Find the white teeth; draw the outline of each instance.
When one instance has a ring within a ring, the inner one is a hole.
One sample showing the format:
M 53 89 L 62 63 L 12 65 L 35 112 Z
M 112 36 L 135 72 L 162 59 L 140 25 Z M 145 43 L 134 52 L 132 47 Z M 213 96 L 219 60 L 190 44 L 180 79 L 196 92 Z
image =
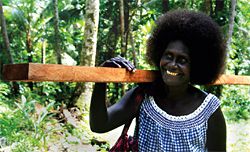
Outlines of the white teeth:
M 174 76 L 179 75 L 177 74 L 179 73 L 171 72 L 167 70 L 167 74 L 172 75 L 170 76 Z

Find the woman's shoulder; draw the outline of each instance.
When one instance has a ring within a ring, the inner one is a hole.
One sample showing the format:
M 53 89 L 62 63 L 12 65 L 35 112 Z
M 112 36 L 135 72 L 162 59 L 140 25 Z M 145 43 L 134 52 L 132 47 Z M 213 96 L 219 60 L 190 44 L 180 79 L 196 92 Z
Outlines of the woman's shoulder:
M 213 105 L 215 104 L 219 104 L 220 106 L 220 101 L 218 97 L 215 95 L 211 93 L 209 93 L 200 89 L 196 88 L 193 89 L 197 90 L 194 92 L 196 92 L 195 95 L 197 99 L 201 102 L 201 104 L 205 102 L 208 102 Z M 216 108 L 217 110 L 217 107 Z
M 206 98 L 209 93 L 206 92 L 196 87 L 192 86 L 191 87 L 191 91 L 195 98 L 196 96 L 197 99 L 201 99 L 202 100 Z
M 219 98 L 215 95 L 211 93 L 207 93 L 207 92 L 201 90 L 202 93 L 203 91 L 203 95 L 201 95 L 201 99 L 202 98 L 204 99 L 202 103 L 201 102 L 201 107 L 205 107 L 204 108 L 203 110 L 207 112 L 206 113 L 205 117 L 208 119 L 210 119 L 210 117 L 215 115 L 215 112 L 216 114 L 219 110 L 220 112 L 220 107 L 221 103 Z
M 194 91 L 193 95 L 196 100 L 199 101 L 200 104 L 203 104 L 201 103 L 208 101 L 206 102 L 211 102 L 220 104 L 220 100 L 215 94 L 207 92 L 201 89 L 194 87 L 193 86 Z

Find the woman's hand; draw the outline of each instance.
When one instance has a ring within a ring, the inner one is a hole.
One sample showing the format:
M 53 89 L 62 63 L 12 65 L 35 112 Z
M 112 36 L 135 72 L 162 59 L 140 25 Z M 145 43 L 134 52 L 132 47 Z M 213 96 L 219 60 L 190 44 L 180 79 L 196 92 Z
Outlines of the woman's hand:
M 119 56 L 112 58 L 106 61 L 99 66 L 108 67 L 112 67 L 125 68 L 129 71 L 131 72 L 135 72 L 136 70 L 135 66 L 129 61 L 124 58 L 120 56 Z

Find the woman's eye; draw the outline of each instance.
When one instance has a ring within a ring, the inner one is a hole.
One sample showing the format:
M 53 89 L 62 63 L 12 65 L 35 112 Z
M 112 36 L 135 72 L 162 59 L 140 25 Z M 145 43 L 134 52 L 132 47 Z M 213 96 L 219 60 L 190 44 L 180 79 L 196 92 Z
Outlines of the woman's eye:
M 170 60 L 174 57 L 170 54 L 166 54 L 166 59 L 170 59 Z
M 188 63 L 188 60 L 185 58 L 181 58 L 179 61 L 179 63 L 184 64 Z

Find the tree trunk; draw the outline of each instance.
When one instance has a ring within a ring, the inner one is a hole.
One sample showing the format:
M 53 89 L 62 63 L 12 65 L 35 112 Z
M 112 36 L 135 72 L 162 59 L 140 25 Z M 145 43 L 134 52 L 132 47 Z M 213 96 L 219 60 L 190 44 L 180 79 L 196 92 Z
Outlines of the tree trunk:
M 42 40 L 41 52 L 42 56 L 41 61 L 42 64 L 46 64 L 46 45 L 45 40 Z
M 213 15 L 217 18 L 216 19 L 217 23 L 221 26 L 223 26 L 228 23 L 226 21 L 227 15 L 227 13 L 225 13 L 225 8 L 224 10 L 225 4 L 224 0 L 216 0 L 215 3 L 215 7 Z M 228 11 L 229 13 L 229 10 Z
M 61 53 L 62 53 L 61 50 L 61 46 L 60 44 L 61 40 L 59 28 L 59 22 L 58 5 L 58 0 L 53 0 L 53 13 L 54 19 L 53 23 L 54 29 L 54 50 L 56 54 L 57 63 L 60 64 L 62 64 Z M 63 94 L 65 91 L 65 87 L 63 82 L 59 82 L 59 85 L 62 92 Z M 60 100 L 62 99 L 57 99 Z
M 131 29 L 130 32 L 129 37 L 130 35 L 129 39 L 130 37 L 130 44 L 132 48 L 133 58 L 133 64 L 136 66 L 134 67 L 138 67 L 137 57 L 135 48 L 134 43 L 133 34 Z
M 130 26 L 130 19 L 129 21 L 130 17 L 130 11 L 129 13 L 130 7 L 128 1 L 123 1 L 124 3 L 123 2 L 124 6 L 124 31 L 125 45 L 124 47 L 125 51 L 124 49 L 125 54 L 125 58 L 127 56 L 128 42 L 129 44 L 128 40 L 129 42 L 129 36 L 130 30 L 129 32 Z M 132 20 L 132 15 L 131 18 Z
M 99 0 L 86 0 L 86 7 L 85 22 L 84 39 L 82 53 L 81 51 L 80 65 L 87 66 L 95 66 L 96 51 L 97 41 L 98 26 L 99 18 Z M 79 98 L 77 99 L 76 104 L 81 110 L 86 110 L 89 108 L 92 92 L 93 83 L 78 83 L 77 88 L 77 94 L 81 93 L 80 94 Z
M 211 14 L 211 10 L 210 12 L 211 8 L 211 2 L 212 4 L 211 0 L 204 0 L 203 7 L 202 9 L 204 13 L 208 14 L 209 16 Z
M 229 52 L 231 49 L 231 45 L 230 47 L 231 43 L 232 37 L 234 25 L 234 21 L 236 13 L 236 2 L 237 4 L 236 0 L 231 0 L 231 8 L 230 10 L 231 14 L 229 20 L 229 27 L 227 39 L 227 44 L 226 42 L 228 50 Z
M 26 47 L 28 54 L 28 62 L 32 62 L 33 55 L 32 54 L 33 48 L 32 44 L 33 46 L 31 36 L 31 32 L 30 25 L 26 25 L 28 26 L 26 30 Z M 31 90 L 33 90 L 33 85 L 34 87 L 33 82 L 28 82 L 28 85 Z
M 165 13 L 169 10 L 169 0 L 162 0 L 162 12 Z
M 217 15 L 219 11 L 220 13 L 224 8 L 224 0 L 216 0 L 215 3 L 216 3 L 215 8 L 215 15 Z
M 109 33 L 111 40 L 109 40 L 109 44 L 106 45 L 108 45 L 107 49 L 108 47 L 108 52 L 107 59 L 109 59 L 113 57 L 114 57 L 114 50 L 118 49 L 117 48 L 117 44 L 119 37 L 119 29 L 117 28 L 119 23 L 119 22 L 117 18 L 114 18 L 113 24 L 111 30 L 110 35 Z
M 7 31 L 6 23 L 5 18 L 3 13 L 2 0 L 0 0 L 0 12 L 1 26 L 3 39 L 5 48 L 4 50 L 5 50 L 4 52 L 6 56 L 7 62 L 11 64 L 13 64 L 14 63 L 11 53 L 10 45 L 8 36 Z
M 126 40 L 125 25 L 125 17 L 124 4 L 124 0 L 120 0 L 120 24 L 121 40 L 121 56 L 126 58 Z M 122 96 L 125 92 L 125 84 L 122 84 Z
M 54 49 L 56 53 L 57 59 L 57 63 L 59 64 L 63 63 L 61 61 L 61 54 L 60 39 L 59 26 L 59 22 L 58 7 L 58 0 L 53 0 L 54 14 L 54 41 L 55 39 L 54 45 Z
M 231 14 L 229 20 L 229 27 L 227 39 L 226 45 L 227 44 L 228 51 L 231 51 L 231 44 L 233 32 L 234 27 L 234 23 L 236 12 L 236 7 L 237 1 L 235 0 L 231 0 L 231 6 L 230 10 Z M 239 70 L 236 68 L 235 67 L 234 74 L 237 75 L 238 75 Z
M 124 9 L 124 1 L 122 0 L 120 0 L 120 24 L 121 40 L 121 56 L 126 57 L 125 48 L 125 24 Z
M 32 62 L 32 57 L 33 59 L 32 54 L 33 48 L 32 44 L 33 46 L 32 41 L 31 34 L 31 30 L 29 25 L 26 26 L 28 26 L 26 30 L 26 48 L 29 55 L 28 56 L 28 62 Z
M 0 18 L 2 34 L 5 48 L 6 49 L 2 49 L 5 51 L 3 51 L 6 57 L 7 61 L 9 64 L 13 64 L 14 62 L 13 58 L 11 54 L 11 50 L 8 36 L 7 32 L 7 28 L 5 19 L 4 15 L 3 10 L 2 0 L 0 0 Z M 12 85 L 12 90 L 14 95 L 18 94 L 19 92 L 19 84 L 15 82 L 13 82 Z M 1 66 L 4 63 L 1 61 L 0 65 L 1 63 Z M 2 70 L 2 66 L 1 67 L 1 69 L 0 70 Z M 2 73 L 2 71 L 0 71 L 0 72 Z

